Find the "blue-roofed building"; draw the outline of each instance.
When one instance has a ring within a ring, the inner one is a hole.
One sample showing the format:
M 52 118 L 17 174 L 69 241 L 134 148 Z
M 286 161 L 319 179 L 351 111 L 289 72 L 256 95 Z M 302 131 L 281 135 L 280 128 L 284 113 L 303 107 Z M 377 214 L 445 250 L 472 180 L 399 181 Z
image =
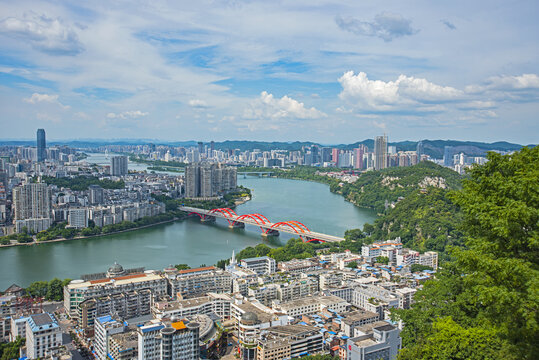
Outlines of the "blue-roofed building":
M 109 337 L 115 334 L 123 333 L 126 328 L 123 322 L 115 319 L 109 315 L 97 317 L 94 327 L 95 332 L 94 343 L 94 347 L 97 360 L 107 360 L 109 352 Z
M 27 318 L 26 325 L 26 345 L 27 357 L 30 359 L 44 358 L 46 356 L 51 354 L 62 345 L 62 341 L 61 330 L 55 317 L 49 313 L 32 314 Z

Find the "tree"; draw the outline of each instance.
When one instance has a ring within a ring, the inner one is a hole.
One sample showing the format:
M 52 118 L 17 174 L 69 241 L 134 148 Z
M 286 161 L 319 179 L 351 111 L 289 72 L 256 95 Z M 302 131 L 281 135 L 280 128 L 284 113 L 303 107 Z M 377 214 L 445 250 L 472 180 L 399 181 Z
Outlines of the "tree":
M 539 146 L 532 149 L 526 148 L 511 155 L 488 154 L 488 161 L 485 165 L 473 167 L 469 172 L 470 178 L 463 182 L 463 190 L 453 193 L 452 198 L 463 214 L 463 230 L 467 237 L 465 249 L 455 248 L 452 252 L 455 261 L 445 263 L 436 280 L 427 282 L 423 290 L 417 292 L 415 298 L 416 302 L 410 310 L 396 311 L 394 318 L 400 318 L 406 325 L 402 333 L 403 341 L 407 349 L 400 354 L 400 359 L 432 359 L 431 353 L 423 353 L 422 349 L 436 343 L 437 349 L 441 352 L 454 348 L 455 344 L 450 337 L 441 334 L 454 333 L 455 326 L 450 321 L 454 322 L 462 332 L 477 340 L 473 342 L 459 341 L 459 352 L 464 357 L 481 359 L 480 352 L 494 343 L 489 358 L 518 359 L 535 359 L 539 353 L 539 311 L 539 190 Z M 440 318 L 451 317 L 445 324 L 439 323 Z
M 25 345 L 25 339 L 20 337 L 17 337 L 15 341 L 7 343 L 0 343 L 0 360 L 7 360 L 18 359 L 20 354 L 19 352 L 21 347 Z
M 349 262 L 346 266 L 346 267 L 354 269 L 357 268 L 358 265 L 356 261 L 353 261 Z
M 436 320 L 433 325 L 433 335 L 420 347 L 404 348 L 400 354 L 400 358 L 451 360 L 485 360 L 499 358 L 500 345 L 495 331 L 476 327 L 464 328 L 453 321 L 450 317 L 447 317 Z
M 55 278 L 49 282 L 46 297 L 46 299 L 52 301 L 61 301 L 63 298 L 63 285 L 62 280 L 58 279 L 59 278 Z
M 386 265 L 389 264 L 389 258 L 386 256 L 378 256 L 376 260 L 377 263 L 386 264 Z
M 191 269 L 191 267 L 189 265 L 185 264 L 179 264 L 174 267 L 178 270 L 184 270 Z
M 426 270 L 433 270 L 433 268 L 429 266 L 418 264 L 412 264 L 411 267 L 411 272 L 420 272 Z

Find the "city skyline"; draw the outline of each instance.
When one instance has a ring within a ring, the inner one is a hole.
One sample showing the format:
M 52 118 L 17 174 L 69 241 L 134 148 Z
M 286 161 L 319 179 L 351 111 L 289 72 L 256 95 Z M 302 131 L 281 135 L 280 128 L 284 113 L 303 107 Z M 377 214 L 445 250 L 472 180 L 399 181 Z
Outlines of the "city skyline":
M 112 138 L 152 138 L 167 141 L 196 139 L 221 141 L 227 139 L 270 141 L 305 140 L 328 144 L 351 143 L 387 132 L 393 141 L 431 139 L 453 139 L 491 142 L 503 140 L 521 144 L 537 143 L 538 123 L 535 118 L 538 108 L 539 84 L 536 36 L 538 25 L 534 18 L 538 5 L 532 1 L 521 1 L 516 4 L 455 2 L 450 4 L 388 2 L 381 6 L 324 1 L 296 3 L 292 5 L 252 2 L 140 5 L 92 3 L 74 6 L 68 2 L 22 1 L 0 4 L 0 46 L 4 55 L 0 57 L 2 121 L 2 138 L 31 139 L 29 129 L 45 128 L 49 139 Z

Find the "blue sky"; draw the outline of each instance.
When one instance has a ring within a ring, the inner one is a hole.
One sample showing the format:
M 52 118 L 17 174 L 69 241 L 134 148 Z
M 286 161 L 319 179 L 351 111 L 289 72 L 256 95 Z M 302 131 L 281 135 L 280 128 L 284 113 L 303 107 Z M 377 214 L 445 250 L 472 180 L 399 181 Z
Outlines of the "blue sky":
M 309 140 L 325 143 L 350 143 L 386 132 L 391 140 L 448 139 L 537 143 L 539 131 L 539 23 L 536 19 L 539 9 L 538 1 L 363 1 L 326 1 L 308 0 L 286 1 L 85 1 L 0 1 L 0 139 L 34 138 L 36 128 L 45 127 L 49 139 L 116 138 L 146 138 L 168 140 L 219 140 L 234 139 L 277 141 Z

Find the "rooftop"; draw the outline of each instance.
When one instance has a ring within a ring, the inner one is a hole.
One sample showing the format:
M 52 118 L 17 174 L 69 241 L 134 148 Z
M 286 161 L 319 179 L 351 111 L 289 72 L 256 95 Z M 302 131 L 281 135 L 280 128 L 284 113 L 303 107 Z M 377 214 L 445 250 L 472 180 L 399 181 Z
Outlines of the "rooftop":
M 59 327 L 56 320 L 52 314 L 46 313 L 39 314 L 35 314 L 28 317 L 28 322 L 33 332 L 41 331 L 51 329 L 57 328 Z

